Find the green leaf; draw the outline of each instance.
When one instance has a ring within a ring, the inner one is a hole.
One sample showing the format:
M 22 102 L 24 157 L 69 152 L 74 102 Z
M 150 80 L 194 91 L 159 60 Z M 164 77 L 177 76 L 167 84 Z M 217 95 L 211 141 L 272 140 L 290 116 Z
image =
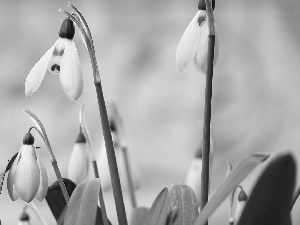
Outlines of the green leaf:
M 156 198 L 154 202 L 151 207 L 149 212 L 145 219 L 144 225 L 165 225 L 167 220 L 169 205 L 169 193 L 167 188 L 164 188 L 159 194 Z
M 195 225 L 201 225 L 205 224 L 209 217 L 215 210 L 225 199 L 233 190 L 257 165 L 266 160 L 270 156 L 267 154 L 251 154 L 253 155 L 248 155 L 242 158 L 236 166 L 220 185 L 215 192 L 211 197 L 209 201 L 203 209 L 195 223 Z
M 147 215 L 150 209 L 146 207 L 136 207 L 138 208 L 133 208 L 132 212 L 131 217 L 130 225 L 140 225 L 144 223 L 142 222 L 144 222 Z
M 176 184 L 175 185 L 171 185 L 169 188 L 170 202 L 170 209 L 172 210 L 176 210 L 178 213 L 176 221 L 174 224 L 177 225 L 193 225 L 197 218 L 199 214 L 198 210 L 197 199 L 193 189 L 186 185 Z
M 64 225 L 95 225 L 97 213 L 97 208 L 98 198 L 100 187 L 100 179 L 92 178 L 80 183 L 75 189 L 71 197 L 66 214 L 64 221 Z
M 277 225 L 287 225 L 290 221 L 290 208 L 295 185 L 296 173 L 296 163 L 294 157 L 289 153 L 284 153 L 273 158 L 266 167 L 260 176 L 250 196 L 239 220 L 238 225 L 245 225 L 268 224 Z

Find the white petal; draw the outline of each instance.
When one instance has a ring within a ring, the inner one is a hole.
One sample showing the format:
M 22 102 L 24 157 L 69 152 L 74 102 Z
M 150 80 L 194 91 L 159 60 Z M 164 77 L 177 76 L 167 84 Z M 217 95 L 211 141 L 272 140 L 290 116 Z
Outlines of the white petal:
M 38 165 L 34 147 L 33 145 L 23 145 L 21 150 L 20 153 L 20 159 L 16 169 L 15 174 L 14 183 L 17 191 L 21 199 L 26 202 L 30 202 L 35 197 L 39 187 L 40 181 L 40 171 Z
M 205 22 L 201 24 L 200 33 L 201 35 L 199 43 L 194 59 L 194 65 L 197 70 L 201 73 L 206 74 L 207 66 L 208 43 L 208 39 L 209 31 L 208 22 L 206 19 Z M 216 27 L 215 29 L 215 41 L 214 56 L 214 60 L 213 64 L 214 66 L 216 65 L 219 54 L 219 42 Z
M 38 191 L 35 198 L 39 201 L 42 201 L 45 197 L 47 193 L 48 187 L 48 178 L 46 169 L 37 151 L 36 152 L 37 160 L 40 171 L 40 182 Z
M 60 77 L 61 84 L 65 92 L 69 99 L 73 102 L 79 98 L 82 93 L 83 89 L 83 80 L 81 67 L 77 50 L 74 42 L 66 39 L 65 50 L 61 60 Z
M 10 198 L 14 201 L 18 199 L 19 197 L 18 193 L 16 191 L 14 183 L 14 179 L 15 173 L 19 159 L 20 155 L 20 151 L 12 165 L 8 174 L 7 183 L 7 187 Z
M 25 93 L 26 97 L 30 97 L 36 91 L 40 85 L 44 77 L 48 67 L 49 62 L 52 56 L 53 51 L 55 47 L 56 43 L 41 57 L 41 58 L 35 65 L 31 70 L 26 79 L 25 84 Z
M 199 10 L 186 29 L 182 36 L 176 51 L 176 62 L 179 70 L 182 72 L 195 55 L 200 38 L 200 27 L 198 22 L 198 18 L 202 16 L 203 16 L 203 10 Z M 204 17 L 205 19 L 205 15 L 204 13 Z
M 76 184 L 78 184 L 86 179 L 87 179 L 88 172 L 89 166 L 89 157 L 87 152 L 86 151 L 86 144 L 82 143 L 76 143 L 73 148 L 72 154 L 71 154 L 68 167 L 68 176 L 70 180 L 71 180 Z

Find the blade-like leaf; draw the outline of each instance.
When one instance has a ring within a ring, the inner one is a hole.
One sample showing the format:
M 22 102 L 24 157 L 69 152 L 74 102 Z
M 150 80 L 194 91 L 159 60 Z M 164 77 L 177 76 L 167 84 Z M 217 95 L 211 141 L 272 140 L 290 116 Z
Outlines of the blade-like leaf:
M 259 224 L 286 225 L 290 220 L 290 208 L 295 184 L 296 174 L 296 163 L 294 157 L 289 153 L 284 153 L 273 158 L 266 167 L 260 176 L 250 196 L 239 220 L 238 225 L 255 225 Z
M 72 196 L 70 200 L 64 221 L 64 225 L 95 225 L 97 213 L 97 208 L 98 198 L 100 187 L 100 179 L 93 178 L 80 183 L 77 187 L 76 187 Z
M 166 223 L 168 213 L 169 205 L 169 193 L 167 188 L 164 188 L 159 194 L 156 198 L 154 202 L 151 207 L 149 212 L 145 219 L 144 225 L 165 225 Z
M 186 185 L 176 184 L 175 185 L 171 185 L 168 189 L 169 189 L 170 201 L 170 209 L 173 210 L 177 210 L 178 213 L 176 221 L 174 224 L 177 225 L 193 225 L 197 218 L 199 214 L 198 210 L 197 199 L 193 189 Z
M 46 197 L 46 200 L 56 220 L 58 220 L 61 214 L 66 206 L 66 202 L 61 190 L 60 186 L 57 180 L 51 185 L 49 186 Z M 77 185 L 70 180 L 66 178 L 62 178 L 68 193 L 70 197 Z
M 132 215 L 131 213 L 131 218 L 130 225 L 142 225 L 145 220 L 146 217 L 150 209 L 146 207 L 136 207 L 138 208 L 133 208 Z
M 242 158 L 236 166 L 220 185 L 212 196 L 207 204 L 203 209 L 195 223 L 195 225 L 201 225 L 205 224 L 208 219 L 208 218 L 214 211 L 225 199 L 228 195 L 256 166 L 267 159 L 270 156 L 267 154 L 251 154 L 253 155 L 248 155 Z

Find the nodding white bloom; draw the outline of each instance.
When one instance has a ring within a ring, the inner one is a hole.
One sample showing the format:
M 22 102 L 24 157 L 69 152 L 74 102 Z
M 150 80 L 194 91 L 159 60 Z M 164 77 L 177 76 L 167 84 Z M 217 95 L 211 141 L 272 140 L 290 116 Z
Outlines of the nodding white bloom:
M 73 181 L 76 185 L 83 181 L 87 179 L 87 177 L 89 170 L 89 162 L 90 162 L 88 153 L 86 149 L 86 140 L 83 133 L 81 132 L 80 132 L 77 138 L 71 154 L 68 166 L 68 175 L 69 179 Z
M 10 198 L 14 201 L 19 198 L 28 203 L 32 201 L 34 197 L 35 198 L 40 201 L 44 199 L 47 193 L 48 187 L 48 179 L 46 170 L 33 143 L 34 143 L 34 138 L 31 133 L 27 133 L 24 137 L 22 146 L 17 156 L 10 169 L 8 176 L 7 185 L 8 191 Z
M 185 178 L 185 184 L 191 187 L 194 191 L 199 202 L 200 202 L 201 192 L 201 182 L 202 164 L 202 144 L 201 142 L 201 146 L 197 151 L 194 158 L 191 163 Z M 215 144 L 212 136 L 211 134 L 210 141 L 210 153 L 209 162 L 210 160 L 209 169 L 209 175 L 211 181 L 211 179 L 212 167 L 215 148 Z
M 178 69 L 182 72 L 186 67 L 192 59 L 195 67 L 200 73 L 206 74 L 207 66 L 208 41 L 209 29 L 207 15 L 206 10 L 199 10 L 186 29 L 182 36 L 176 51 L 176 61 Z M 216 63 L 218 58 L 219 52 L 219 46 L 217 32 L 215 27 L 215 36 L 214 59 L 214 66 Z
M 31 70 L 26 79 L 25 86 L 25 93 L 28 98 L 37 90 L 41 83 L 46 73 L 47 69 L 53 74 L 59 75 L 60 81 L 64 91 L 69 99 L 73 102 L 77 100 L 82 93 L 83 89 L 83 80 L 81 66 L 77 50 L 75 44 L 72 39 L 73 39 L 75 32 L 74 24 L 69 17 L 62 22 L 61 27 L 59 33 L 59 39 L 55 43 L 41 58 L 35 65 Z

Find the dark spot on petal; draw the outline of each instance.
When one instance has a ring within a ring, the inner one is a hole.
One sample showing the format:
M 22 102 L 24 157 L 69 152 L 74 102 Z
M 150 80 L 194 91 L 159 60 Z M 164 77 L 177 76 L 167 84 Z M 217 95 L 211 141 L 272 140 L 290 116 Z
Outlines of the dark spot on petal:
M 54 71 L 56 66 L 57 65 L 52 65 L 51 67 L 51 71 Z
M 56 68 L 59 72 L 60 70 L 60 66 L 58 65 L 56 65 Z
M 64 53 L 64 49 L 63 49 L 57 53 L 59 54 L 57 55 L 62 56 Z

